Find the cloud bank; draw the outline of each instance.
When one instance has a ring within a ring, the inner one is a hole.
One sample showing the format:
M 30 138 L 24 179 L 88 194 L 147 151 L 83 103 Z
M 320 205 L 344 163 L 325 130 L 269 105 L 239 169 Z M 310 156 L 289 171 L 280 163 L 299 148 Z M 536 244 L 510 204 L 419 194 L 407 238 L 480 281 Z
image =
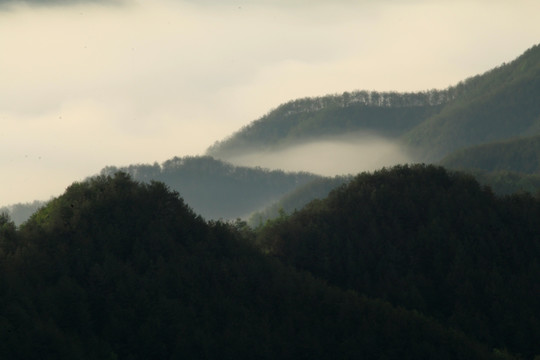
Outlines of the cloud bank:
M 244 155 L 232 157 L 227 160 L 235 165 L 279 169 L 289 171 L 306 171 L 325 176 L 331 176 L 349 174 L 353 175 L 358 173 L 410 162 L 411 158 L 406 149 L 391 141 L 377 136 L 365 134 L 364 136 L 359 134 L 355 136 L 334 137 L 324 140 L 320 140 L 274 151 L 248 152 Z

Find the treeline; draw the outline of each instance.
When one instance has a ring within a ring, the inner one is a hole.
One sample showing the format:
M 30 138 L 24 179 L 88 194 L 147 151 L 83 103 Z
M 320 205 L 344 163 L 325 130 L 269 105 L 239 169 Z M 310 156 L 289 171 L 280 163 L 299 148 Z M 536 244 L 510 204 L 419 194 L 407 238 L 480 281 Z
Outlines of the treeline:
M 464 332 L 470 336 L 495 348 L 506 349 L 530 359 L 540 354 L 540 289 L 538 280 L 540 276 L 540 200 L 527 194 L 498 197 L 488 188 L 482 188 L 472 176 L 447 171 L 440 167 L 417 165 L 396 167 L 362 175 L 332 192 L 327 199 L 315 201 L 296 213 L 270 222 L 257 233 L 257 241 L 267 252 L 285 263 L 310 272 L 334 285 L 388 301 L 394 305 L 417 311 Z
M 371 299 L 327 285 L 308 274 L 294 270 L 259 252 L 236 227 L 220 222 L 207 222 L 193 212 L 176 193 L 157 182 L 146 184 L 135 182 L 124 172 L 111 176 L 101 176 L 70 186 L 63 195 L 51 201 L 18 230 L 6 216 L 0 216 L 0 355 L 3 359 L 265 359 L 351 359 L 356 358 L 383 359 L 496 359 L 512 357 L 503 351 L 491 351 L 457 331 L 449 329 L 418 313 L 394 307 L 381 300 Z
M 456 88 L 449 88 L 445 90 L 439 90 L 433 89 L 428 91 L 418 92 L 406 92 L 402 93 L 394 92 L 384 92 L 360 90 L 333 95 L 328 95 L 320 97 L 310 97 L 293 100 L 281 105 L 270 112 L 276 111 L 284 115 L 289 115 L 302 112 L 318 111 L 326 108 L 339 107 L 343 108 L 354 105 L 358 105 L 374 107 L 407 107 L 430 106 L 442 105 L 454 99 L 459 92 Z

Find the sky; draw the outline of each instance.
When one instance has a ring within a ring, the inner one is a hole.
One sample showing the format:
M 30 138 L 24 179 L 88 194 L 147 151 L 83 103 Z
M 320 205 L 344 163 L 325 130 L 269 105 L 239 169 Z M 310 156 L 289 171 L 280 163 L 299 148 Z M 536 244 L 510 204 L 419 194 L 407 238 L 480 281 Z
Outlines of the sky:
M 48 199 L 61 194 L 69 184 L 99 172 L 104 166 L 162 162 L 175 156 L 203 154 L 206 148 L 288 100 L 356 90 L 413 91 L 443 88 L 512 60 L 540 41 L 540 2 L 536 0 L 457 0 L 161 0 L 54 0 L 0 0 L 0 205 Z

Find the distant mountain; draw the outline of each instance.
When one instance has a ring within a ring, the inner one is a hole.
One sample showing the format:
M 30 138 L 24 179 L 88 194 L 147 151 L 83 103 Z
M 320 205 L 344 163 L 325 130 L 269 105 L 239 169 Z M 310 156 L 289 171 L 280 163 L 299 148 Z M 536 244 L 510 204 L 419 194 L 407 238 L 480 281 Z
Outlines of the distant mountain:
M 540 174 L 540 135 L 535 136 L 520 138 L 474 146 L 458 150 L 442 159 L 439 163 L 446 167 L 457 169 L 475 169 L 487 171 L 508 171 L 529 174 Z
M 246 126 L 225 140 L 216 143 L 207 150 L 207 154 L 219 158 L 227 159 L 252 150 L 272 150 L 331 136 L 355 133 L 365 133 L 394 138 L 398 137 L 440 111 L 443 105 L 455 96 L 452 89 L 445 91 L 433 91 L 414 93 L 386 93 L 362 91 L 346 92 L 341 95 L 330 95 L 322 97 L 294 100 L 280 106 L 266 115 Z
M 186 202 L 198 213 L 207 219 L 234 219 L 247 216 L 253 212 L 264 208 L 277 200 L 297 187 L 321 177 L 304 172 L 293 173 L 276 170 L 272 171 L 260 168 L 239 167 L 207 156 L 201 157 L 188 157 L 176 157 L 166 161 L 160 165 L 156 163 L 152 165 L 133 165 L 125 167 L 106 167 L 101 171 L 101 175 L 112 175 L 119 171 L 127 172 L 137 181 L 149 182 L 153 180 L 165 183 L 172 189 L 179 192 Z
M 261 211 L 298 187 L 324 177 L 304 172 L 288 172 L 264 169 L 259 167 L 254 168 L 237 166 L 206 156 L 201 157 L 187 156 L 182 158 L 176 157 L 161 163 L 132 165 L 124 167 L 109 166 L 101 170 L 100 175 L 113 175 L 120 171 L 130 174 L 135 180 L 144 182 L 159 181 L 163 182 L 173 190 L 178 191 L 193 209 L 207 219 L 214 219 L 233 220 L 240 217 L 246 218 L 255 211 Z M 6 213 L 18 227 L 36 211 L 47 203 L 43 201 L 35 201 L 31 203 L 21 203 L 0 207 L 0 213 Z
M 421 158 L 435 161 L 458 149 L 475 145 L 519 137 L 533 136 L 540 133 L 540 73 L 540 46 L 536 45 L 512 62 L 505 64 L 482 75 L 471 78 L 458 86 L 462 86 L 461 95 L 448 104 L 437 114 L 418 125 L 403 136 L 405 142 L 419 151 Z
M 207 223 L 162 183 L 140 184 L 121 173 L 111 177 L 102 176 L 71 185 L 63 195 L 51 201 L 18 230 L 3 215 L 0 219 L 0 358 L 7 359 L 359 359 L 513 359 L 499 350 L 492 352 L 482 345 L 417 313 L 394 307 L 380 300 L 367 298 L 350 291 L 345 292 L 261 254 L 232 227 L 219 222 Z
M 515 60 L 485 73 L 468 79 L 445 90 L 433 90 L 415 93 L 386 93 L 359 91 L 315 98 L 300 99 L 284 104 L 236 132 L 228 138 L 216 143 L 207 150 L 208 154 L 221 159 L 228 159 L 247 151 L 281 148 L 341 134 L 368 133 L 395 140 L 414 153 L 415 161 L 435 162 L 452 152 L 465 147 L 519 137 L 532 136 L 540 134 L 540 45 L 531 48 Z
M 528 193 L 536 195 L 534 196 L 540 195 L 540 174 L 529 174 L 513 172 L 504 170 L 498 171 L 488 171 L 467 169 L 467 172 L 473 175 L 480 183 L 489 187 L 497 194 L 502 195 L 509 195 L 519 193 Z
M 540 354 L 540 304 L 538 299 L 540 271 L 540 225 L 540 200 L 525 194 L 498 198 L 489 189 L 483 188 L 471 176 L 447 171 L 440 167 L 415 165 L 397 167 L 361 175 L 330 193 L 327 199 L 312 202 L 298 212 L 275 219 L 258 231 L 258 242 L 268 253 L 297 268 L 308 271 L 334 285 L 386 300 L 395 305 L 418 311 L 445 324 L 459 328 L 467 334 L 494 347 L 521 354 L 528 359 Z

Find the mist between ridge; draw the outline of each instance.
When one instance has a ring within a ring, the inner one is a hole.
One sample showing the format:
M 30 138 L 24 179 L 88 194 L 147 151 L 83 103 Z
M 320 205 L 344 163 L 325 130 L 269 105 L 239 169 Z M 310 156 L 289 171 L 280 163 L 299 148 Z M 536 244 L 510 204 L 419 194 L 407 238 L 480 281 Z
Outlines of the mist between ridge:
M 339 136 L 335 136 L 306 141 L 296 145 L 261 150 L 256 148 L 246 149 L 241 153 L 220 158 L 238 166 L 244 166 L 259 167 L 289 171 L 305 171 L 326 176 L 331 176 L 347 174 L 354 174 L 365 171 L 372 171 L 383 167 L 412 162 L 413 158 L 405 146 L 397 141 L 363 132 Z

